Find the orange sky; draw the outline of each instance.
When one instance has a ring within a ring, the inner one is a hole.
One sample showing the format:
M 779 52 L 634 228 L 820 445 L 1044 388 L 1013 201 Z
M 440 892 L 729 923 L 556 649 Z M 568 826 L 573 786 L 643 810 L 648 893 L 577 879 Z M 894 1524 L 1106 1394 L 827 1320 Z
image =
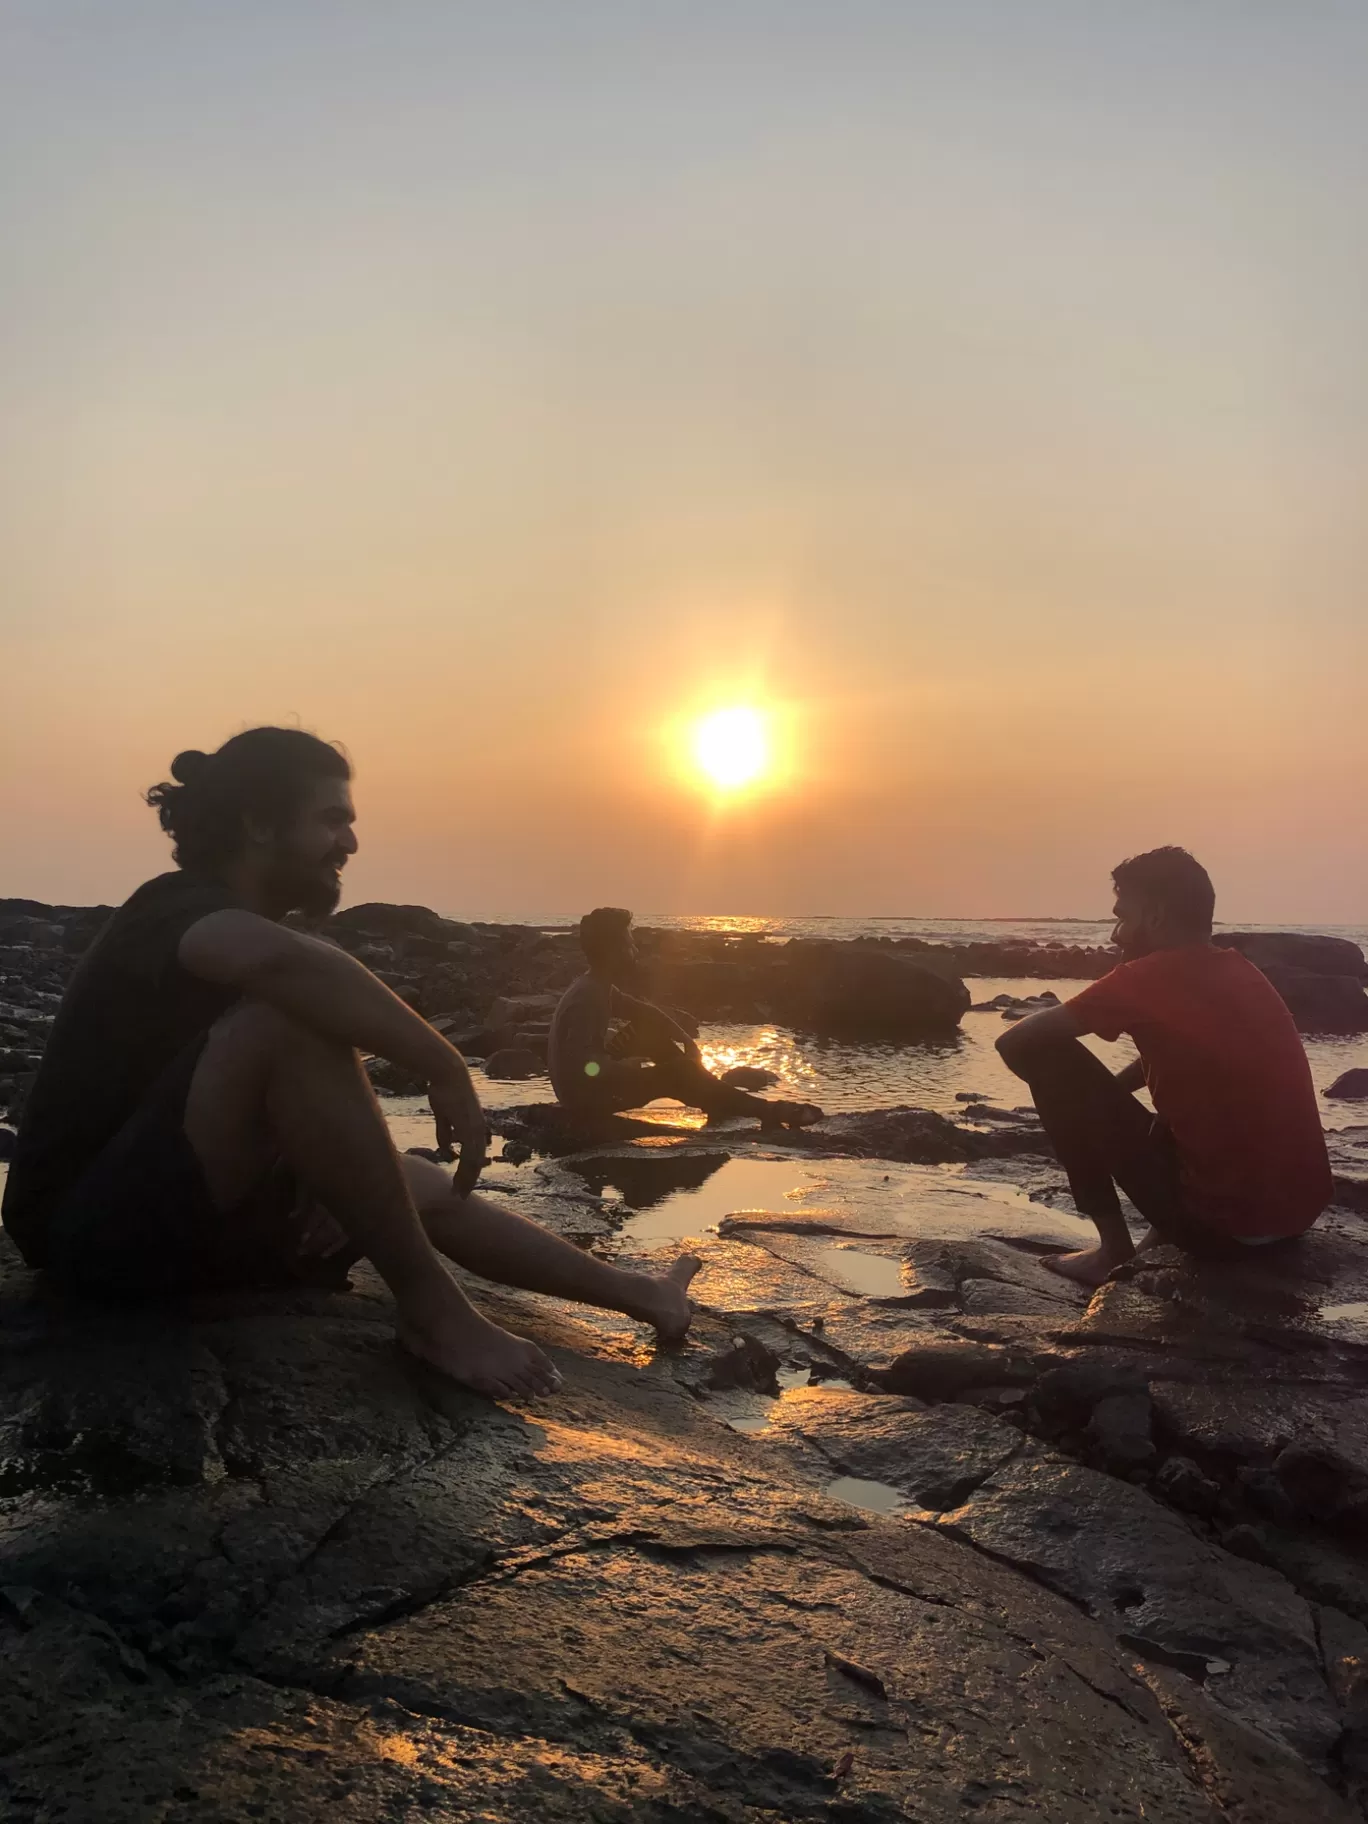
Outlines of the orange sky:
M 262 720 L 298 719 L 352 751 L 363 823 L 349 896 L 419 899 L 456 913 L 566 913 L 608 899 L 651 910 L 975 915 L 1104 912 L 1110 863 L 1157 841 L 1186 841 L 1209 862 L 1228 917 L 1329 923 L 1368 920 L 1364 835 L 1368 257 L 1361 205 L 1368 141 L 1358 94 L 1368 14 L 1339 6 L 988 4 L 513 5 L 501 7 L 128 4 L 114 15 L 63 0 L 22 0 L 0 12 L 0 233 L 14 281 L 0 297 L 0 892 L 70 900 L 121 898 L 166 852 L 139 794 L 176 752 Z M 723 812 L 679 778 L 669 740 L 688 713 L 747 697 L 778 705 L 791 764 L 785 784 Z

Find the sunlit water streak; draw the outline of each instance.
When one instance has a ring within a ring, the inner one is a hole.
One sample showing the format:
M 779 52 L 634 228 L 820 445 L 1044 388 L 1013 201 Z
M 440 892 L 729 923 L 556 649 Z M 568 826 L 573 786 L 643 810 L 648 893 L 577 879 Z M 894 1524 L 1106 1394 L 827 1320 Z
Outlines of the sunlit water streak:
M 707 1023 L 700 1035 L 705 1062 L 717 1073 L 738 1065 L 756 1065 L 774 1072 L 780 1081 L 768 1094 L 818 1103 L 828 1113 L 907 1105 L 962 1115 L 965 1097 L 975 1094 L 993 1106 L 1011 1109 L 1029 1104 L 1024 1085 L 1003 1066 L 994 1044 L 1005 1028 L 1000 1012 L 965 1013 L 958 1032 L 947 1038 L 902 1044 L 823 1039 L 770 1023 Z M 1318 1092 L 1349 1068 L 1368 1064 L 1368 1034 L 1339 1037 L 1306 1037 L 1305 1045 Z M 989 1000 L 1003 991 L 1021 997 L 1052 988 L 1063 1000 L 1086 985 L 1081 982 L 972 977 L 969 986 L 976 999 Z M 481 1099 L 492 1108 L 554 1099 L 546 1078 L 514 1083 L 490 1081 L 477 1071 Z M 1364 1103 L 1321 1101 L 1322 1120 L 1327 1128 L 1355 1126 L 1366 1120 Z M 1136 1055 L 1128 1040 L 1111 1044 L 1092 1038 L 1088 1043 L 1116 1070 Z M 657 1114 L 674 1105 L 659 1104 Z
M 759 1065 L 780 1079 L 772 1094 L 816 1102 L 830 1113 L 906 1104 L 951 1113 L 962 1109 L 961 1097 L 976 1093 L 995 1106 L 1011 1108 L 1026 1103 L 1024 1086 L 1004 1068 L 993 1047 L 1004 1026 L 999 1013 L 966 1013 L 958 1033 L 946 1039 L 909 1044 L 825 1040 L 767 1023 L 709 1023 L 700 1037 L 709 1068 L 720 1071 L 739 1065 Z M 863 936 L 913 937 L 948 943 L 1029 941 L 1067 945 L 1106 944 L 1111 937 L 1110 919 L 794 918 L 643 913 L 637 914 L 640 925 L 763 937 L 778 941 L 801 937 L 846 939 Z M 1368 1035 L 1306 1038 L 1306 1049 L 1318 1092 L 1351 1067 L 1368 1064 Z M 1084 988 L 1084 981 L 973 977 L 967 983 L 976 1002 L 1004 992 L 1024 996 L 1051 989 L 1064 999 Z M 491 1108 L 552 1099 L 547 1082 L 495 1083 L 480 1079 L 481 1096 Z M 1217 928 L 1277 931 L 1309 930 L 1350 939 L 1368 951 L 1368 926 L 1276 926 L 1247 924 Z M 1322 1117 L 1327 1128 L 1355 1126 L 1366 1120 L 1363 1103 L 1321 1101 Z M 1113 1045 L 1092 1039 L 1093 1047 L 1116 1069 L 1135 1055 L 1128 1041 Z M 574 923 L 570 916 L 523 917 L 520 922 L 564 927 Z

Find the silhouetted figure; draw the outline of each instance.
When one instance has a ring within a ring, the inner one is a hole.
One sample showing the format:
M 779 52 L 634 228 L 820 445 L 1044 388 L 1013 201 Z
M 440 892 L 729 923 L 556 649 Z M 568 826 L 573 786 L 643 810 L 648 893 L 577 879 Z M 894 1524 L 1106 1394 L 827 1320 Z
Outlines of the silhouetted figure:
M 590 968 L 563 994 L 553 1018 L 548 1049 L 549 1070 L 559 1100 L 570 1113 L 588 1118 L 640 1108 L 659 1098 L 670 1098 L 703 1110 L 712 1118 L 753 1115 L 766 1127 L 803 1127 L 821 1119 L 821 1110 L 812 1105 L 762 1098 L 725 1084 L 705 1068 L 697 1042 L 663 1009 L 632 996 L 623 984 L 635 981 L 640 969 L 631 930 L 631 913 L 623 908 L 601 907 L 583 916 L 579 926 L 580 943 Z
M 1239 952 L 1212 943 L 1214 892 L 1206 870 L 1185 850 L 1168 846 L 1125 861 L 1115 869 L 1114 941 L 1125 959 L 1115 970 L 1063 1005 L 1032 1015 L 1002 1036 L 997 1048 L 1007 1065 L 1030 1086 L 1038 1112 L 1069 1179 L 1075 1205 L 1098 1227 L 1099 1246 L 1049 1259 L 1044 1264 L 1084 1285 L 1096 1285 L 1135 1252 L 1117 1194 L 1118 1185 L 1152 1226 L 1140 1247 L 1164 1240 L 1203 1257 L 1229 1257 L 1304 1233 L 1333 1198 L 1332 1178 L 1309 1065 L 1291 1014 L 1267 978 Z M 1079 1039 L 1088 1032 L 1113 1041 L 1124 1032 L 1133 1036 L 1141 1057 L 1115 1076 Z M 1151 1114 L 1131 1092 L 1147 1085 L 1157 1114 Z
M 28 1263 L 97 1298 L 247 1286 L 345 1282 L 346 1266 L 366 1254 L 395 1294 L 399 1338 L 413 1354 L 477 1391 L 496 1396 L 548 1392 L 561 1378 L 544 1351 L 483 1317 L 438 1256 L 443 1253 L 485 1279 L 621 1311 L 652 1324 L 665 1341 L 681 1338 L 691 1319 L 686 1287 L 699 1262 L 686 1255 L 662 1276 L 627 1272 L 570 1244 L 493 1200 L 469 1194 L 485 1157 L 486 1126 L 464 1061 L 448 1042 L 344 949 L 280 924 L 291 910 L 323 915 L 338 903 L 341 869 L 357 847 L 348 760 L 335 748 L 300 730 L 260 728 L 235 736 L 215 753 L 183 752 L 148 797 L 175 844 L 176 870 L 145 883 L 109 921 L 79 966 L 60 1009 L 21 1123 L 4 1202 L 4 1224 Z M 426 1082 L 440 1145 L 462 1143 L 456 1181 L 431 1160 L 397 1155 L 359 1054 L 385 1058 Z

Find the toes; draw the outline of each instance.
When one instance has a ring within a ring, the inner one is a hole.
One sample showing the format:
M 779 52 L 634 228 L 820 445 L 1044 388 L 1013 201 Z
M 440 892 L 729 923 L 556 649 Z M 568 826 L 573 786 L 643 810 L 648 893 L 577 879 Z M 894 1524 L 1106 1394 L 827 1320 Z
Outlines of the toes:
M 530 1358 L 523 1378 L 533 1392 L 550 1394 L 558 1390 L 564 1384 L 559 1371 L 551 1360 L 539 1351 L 535 1351 Z

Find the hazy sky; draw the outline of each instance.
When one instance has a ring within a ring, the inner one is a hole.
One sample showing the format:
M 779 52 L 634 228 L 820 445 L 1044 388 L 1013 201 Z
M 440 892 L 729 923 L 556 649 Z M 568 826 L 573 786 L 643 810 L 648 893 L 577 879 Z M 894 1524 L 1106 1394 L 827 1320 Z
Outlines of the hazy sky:
M 357 765 L 361 845 L 348 896 L 417 899 L 456 913 L 573 911 L 606 899 L 654 910 L 926 914 L 1101 913 L 1113 860 L 1161 841 L 1185 841 L 1207 860 L 1230 918 L 1368 921 L 1368 337 L 1368 4 L 1363 0 L 573 0 L 0 0 L 0 892 L 78 901 L 121 898 L 166 852 L 140 794 L 182 746 L 208 747 L 252 722 L 291 719 L 345 742 Z M 777 705 L 788 763 L 780 786 L 721 813 L 676 767 L 682 719 L 743 698 Z

